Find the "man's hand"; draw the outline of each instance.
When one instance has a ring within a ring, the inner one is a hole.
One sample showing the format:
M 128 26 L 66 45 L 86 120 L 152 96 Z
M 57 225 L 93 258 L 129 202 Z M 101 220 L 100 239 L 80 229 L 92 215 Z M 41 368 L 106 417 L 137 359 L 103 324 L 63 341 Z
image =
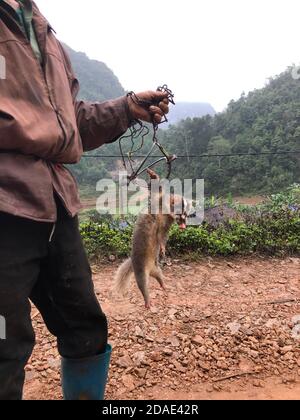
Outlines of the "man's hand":
M 167 97 L 169 95 L 165 92 L 153 91 L 147 91 L 140 93 L 136 94 L 136 97 L 145 102 L 145 105 L 141 101 L 141 105 L 137 104 L 133 97 L 128 96 L 128 101 L 129 109 L 133 119 L 139 119 L 147 122 L 151 122 L 160 123 L 164 114 L 165 116 L 169 111 L 169 101 Z

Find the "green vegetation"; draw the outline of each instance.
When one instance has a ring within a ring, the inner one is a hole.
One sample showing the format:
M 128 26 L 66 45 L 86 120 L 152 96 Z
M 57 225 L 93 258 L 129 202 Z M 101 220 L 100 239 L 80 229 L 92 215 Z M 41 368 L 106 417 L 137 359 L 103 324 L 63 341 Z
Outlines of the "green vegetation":
M 174 166 L 173 176 L 183 178 L 204 178 L 207 198 L 206 209 L 217 209 L 225 204 L 227 217 L 220 223 L 211 223 L 214 215 L 199 227 L 189 227 L 185 232 L 181 232 L 176 225 L 172 228 L 169 244 L 169 253 L 174 256 L 228 255 L 260 253 L 269 254 L 300 254 L 300 189 L 298 185 L 286 188 L 300 179 L 300 154 L 287 154 L 233 157 L 188 158 L 192 155 L 206 155 L 243 153 L 292 152 L 300 149 L 300 83 L 291 77 L 291 68 L 287 71 L 269 81 L 266 87 L 241 96 L 238 101 L 231 101 L 226 111 L 214 116 L 208 115 L 201 118 L 187 119 L 160 132 L 159 137 L 170 152 L 180 155 L 186 155 L 186 159 L 179 159 Z M 86 210 L 81 217 L 81 232 L 88 252 L 91 258 L 103 257 L 112 254 L 123 257 L 129 254 L 134 221 L 134 217 L 124 220 L 107 216 L 99 216 L 97 212 Z M 77 53 L 69 49 L 72 62 L 81 84 L 80 98 L 91 100 L 103 100 L 119 96 L 125 93 L 118 80 L 105 64 L 90 60 L 84 53 Z M 96 197 L 95 188 L 96 182 L 103 177 L 109 177 L 120 165 L 120 159 L 84 159 L 72 169 L 81 186 L 82 198 Z M 255 206 L 238 205 L 234 204 L 233 196 L 252 193 L 274 193 L 261 205 Z M 105 146 L 91 154 L 119 155 L 118 143 Z M 144 153 L 151 144 L 151 136 L 147 136 Z M 284 189 L 283 193 L 273 194 Z
M 295 153 L 251 156 L 198 158 L 192 158 L 191 155 L 214 155 L 218 154 L 292 152 L 300 149 L 300 82 L 291 78 L 291 68 L 274 78 L 263 88 L 241 96 L 239 100 L 230 102 L 227 109 L 222 113 L 196 118 L 183 120 L 177 125 L 172 125 L 166 130 L 160 130 L 159 137 L 169 152 L 187 156 L 175 162 L 172 176 L 182 178 L 204 178 L 207 198 L 206 209 L 216 209 L 220 206 L 224 206 L 224 196 L 229 216 L 220 223 L 212 224 L 209 219 L 199 227 L 189 227 L 185 232 L 181 232 L 176 225 L 172 228 L 169 244 L 169 251 L 172 256 L 228 255 L 261 253 L 275 255 L 300 253 L 300 185 L 288 186 L 300 180 L 300 155 Z M 104 257 L 112 254 L 122 257 L 129 255 L 134 221 L 134 217 L 123 220 L 107 216 L 99 216 L 97 212 L 86 210 L 81 217 L 81 232 L 90 258 Z M 75 52 L 67 47 L 69 51 L 73 65 L 81 84 L 80 97 L 87 100 L 99 101 L 120 96 L 125 92 L 118 80 L 105 64 L 90 59 L 84 54 Z M 108 177 L 120 167 L 120 159 L 84 159 L 78 165 L 72 166 L 72 170 L 80 184 L 83 197 L 96 196 L 95 189 L 96 182 L 103 177 Z M 274 194 L 262 204 L 257 206 L 234 205 L 233 195 L 252 194 Z M 118 143 L 104 146 L 91 154 L 119 155 Z M 151 135 L 146 138 L 144 154 L 151 144 Z M 285 192 L 277 194 L 273 193 L 281 190 Z
M 209 154 L 253 153 L 278 152 L 292 152 L 300 149 L 300 83 L 292 78 L 290 69 L 276 77 L 271 79 L 265 88 L 253 91 L 247 96 L 243 94 L 239 100 L 230 102 L 226 111 L 213 117 L 208 116 L 200 119 L 188 119 L 166 131 L 164 135 L 164 142 L 167 148 L 180 155 Z M 205 178 L 206 193 L 225 196 L 229 191 L 233 194 L 272 193 L 287 187 L 300 179 L 300 155 L 295 154 L 271 155 L 190 159 L 188 166 L 186 159 L 180 160 L 176 163 L 174 175 L 182 177 Z
M 294 185 L 284 192 L 270 197 L 265 203 L 254 207 L 242 206 L 235 206 L 232 202 L 232 206 L 237 212 L 237 217 L 224 221 L 216 226 L 206 223 L 198 227 L 190 227 L 182 233 L 177 226 L 172 227 L 168 248 L 172 256 L 182 256 L 197 257 L 205 255 L 220 255 L 224 256 L 241 254 L 246 255 L 257 253 L 271 255 L 300 254 L 300 185 Z M 109 216 L 100 216 L 94 211 L 90 213 L 90 218 L 81 224 L 81 232 L 88 252 L 91 258 L 104 257 L 112 254 L 122 257 L 127 256 L 130 251 L 132 231 L 135 219 L 131 217 L 125 221 Z M 212 200 L 213 206 L 218 204 Z M 230 197 L 227 205 L 230 206 Z
M 203 117 L 207 115 L 211 115 L 212 116 L 216 114 L 216 112 L 213 107 L 209 103 L 189 102 L 176 102 L 176 106 L 170 108 L 170 112 L 168 115 L 168 123 L 166 126 L 177 124 L 182 120 L 189 118 L 198 118 Z
M 222 113 L 212 116 L 208 115 L 204 117 L 184 120 L 177 125 L 171 126 L 166 130 L 161 130 L 158 137 L 170 152 L 188 157 L 177 160 L 174 165 L 173 176 L 183 178 L 204 178 L 206 195 L 225 196 L 229 193 L 235 195 L 258 194 L 270 194 L 285 188 L 300 179 L 300 154 L 283 154 L 248 156 L 199 158 L 187 158 L 193 155 L 247 153 L 263 153 L 292 152 L 300 149 L 300 82 L 291 78 L 291 68 L 280 75 L 270 80 L 268 84 L 262 89 L 255 90 L 247 95 L 242 95 L 239 100 L 230 102 L 227 109 Z M 120 160 L 114 159 L 84 159 L 74 168 L 74 172 L 81 186 L 88 185 L 96 185 L 97 180 L 103 177 L 109 177 L 120 165 Z M 91 154 L 119 155 L 118 143 L 106 145 Z M 83 87 L 89 70 L 83 66 L 80 71 Z M 147 137 L 144 153 L 151 143 L 151 137 Z M 93 91 L 98 93 L 94 86 Z M 86 92 L 85 87 L 82 96 Z
M 75 51 L 66 45 L 64 45 L 70 57 L 74 71 L 80 83 L 80 92 L 79 97 L 82 99 L 92 101 L 103 101 L 105 100 L 119 97 L 125 94 L 125 91 L 117 78 L 105 63 L 89 59 L 85 53 Z
M 204 178 L 206 196 L 211 197 L 212 203 L 218 201 L 216 197 L 227 197 L 231 199 L 233 195 L 270 194 L 281 190 L 300 180 L 300 154 L 280 154 L 281 152 L 292 152 L 300 149 L 300 82 L 292 78 L 290 68 L 276 77 L 272 78 L 264 88 L 255 90 L 247 95 L 242 94 L 238 101 L 231 101 L 225 111 L 216 115 L 209 115 L 199 118 L 182 120 L 178 125 L 172 125 L 166 130 L 161 130 L 159 136 L 166 149 L 178 155 L 185 155 L 186 158 L 178 159 L 173 166 L 173 177 L 186 178 Z M 73 65 L 81 84 L 80 97 L 89 100 L 103 100 L 123 95 L 125 91 L 110 69 L 105 64 L 89 59 L 84 53 L 77 53 L 67 47 L 69 51 Z M 72 170 L 78 181 L 84 197 L 95 196 L 95 185 L 99 179 L 111 176 L 121 165 L 120 159 L 110 158 L 111 159 L 83 158 L 79 165 L 72 166 Z M 270 153 L 279 153 L 279 154 L 250 156 L 195 158 L 188 156 L 195 155 L 205 155 L 247 153 Z M 103 146 L 103 148 L 90 154 L 119 155 L 118 143 Z M 151 144 L 151 134 L 146 139 L 143 154 Z

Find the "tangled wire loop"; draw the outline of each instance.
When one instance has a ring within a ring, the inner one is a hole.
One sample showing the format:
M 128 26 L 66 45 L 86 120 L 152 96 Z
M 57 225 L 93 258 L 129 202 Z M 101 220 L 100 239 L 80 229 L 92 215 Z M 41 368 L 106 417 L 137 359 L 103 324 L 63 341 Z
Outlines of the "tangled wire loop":
M 128 164 L 132 173 L 128 177 L 128 183 L 133 181 L 149 169 L 157 165 L 161 162 L 165 161 L 168 169 L 166 178 L 169 179 L 172 169 L 172 164 L 177 158 L 177 156 L 169 154 L 159 141 L 157 134 L 160 124 L 168 122 L 167 116 L 164 113 L 163 119 L 160 123 L 156 123 L 153 119 L 152 128 L 153 133 L 152 138 L 152 146 L 149 152 L 141 163 L 138 164 L 137 168 L 134 168 L 135 164 L 134 155 L 144 147 L 146 137 L 150 132 L 150 128 L 141 121 L 137 119 L 130 128 L 129 134 L 124 136 L 119 139 L 119 146 L 124 168 L 128 172 Z M 136 104 L 148 110 L 150 106 L 159 104 L 157 103 L 139 98 L 134 92 L 129 92 L 127 96 Z M 171 104 L 175 105 L 174 99 L 174 95 L 167 85 L 158 87 L 157 91 L 167 94 L 167 98 Z M 146 166 L 145 165 L 155 149 L 159 149 L 162 155 L 162 157 Z M 131 139 L 131 148 L 129 152 L 124 153 L 122 142 L 127 139 Z M 140 143 L 137 147 L 136 144 L 140 139 Z

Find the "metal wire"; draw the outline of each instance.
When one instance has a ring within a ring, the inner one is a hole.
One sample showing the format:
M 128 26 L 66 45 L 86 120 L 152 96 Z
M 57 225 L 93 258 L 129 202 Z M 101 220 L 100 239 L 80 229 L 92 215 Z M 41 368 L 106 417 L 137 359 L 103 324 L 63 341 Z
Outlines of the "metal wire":
M 162 162 L 166 163 L 168 170 L 166 178 L 170 178 L 172 167 L 172 163 L 178 158 L 174 155 L 170 155 L 160 142 L 157 136 L 159 125 L 168 121 L 166 116 L 164 113 L 163 119 L 159 124 L 153 121 L 152 126 L 153 133 L 152 140 L 152 146 L 147 155 L 136 157 L 136 153 L 140 151 L 144 147 L 145 137 L 150 133 L 150 129 L 140 120 L 135 120 L 133 124 L 130 128 L 130 134 L 123 136 L 119 139 L 119 144 L 120 156 L 117 157 L 122 159 L 123 165 L 127 172 L 129 165 L 131 172 L 128 176 L 128 181 L 129 183 L 133 181 L 149 169 L 152 168 Z M 127 95 L 135 104 L 142 107 L 147 110 L 148 110 L 150 106 L 159 105 L 159 102 L 154 102 L 139 98 L 134 92 L 129 92 Z M 167 85 L 161 86 L 156 90 L 167 95 L 166 97 L 170 103 L 175 104 L 174 99 L 174 95 Z M 157 160 L 146 166 L 145 166 L 149 158 L 154 158 L 153 153 L 156 148 L 161 152 L 161 156 L 156 156 Z M 129 152 L 125 153 L 123 147 L 123 142 L 129 138 L 131 141 L 131 148 Z M 135 169 L 134 167 L 136 158 L 142 158 L 143 160 Z M 135 140 L 140 139 L 140 145 L 135 149 Z
M 196 155 L 198 154 L 190 155 L 177 155 L 178 160 L 179 159 L 192 158 L 204 158 L 227 157 L 235 157 L 254 156 L 258 156 L 279 155 L 300 154 L 300 150 L 295 150 L 297 151 L 275 152 L 267 152 L 247 153 L 243 153 L 221 154 L 210 154 Z M 116 159 L 124 157 L 121 155 L 87 155 L 85 154 L 81 157 L 86 158 L 112 158 Z M 134 157 L 137 159 L 141 159 L 146 157 L 146 155 L 135 155 Z M 151 155 L 152 158 L 159 158 L 162 156 L 155 155 Z

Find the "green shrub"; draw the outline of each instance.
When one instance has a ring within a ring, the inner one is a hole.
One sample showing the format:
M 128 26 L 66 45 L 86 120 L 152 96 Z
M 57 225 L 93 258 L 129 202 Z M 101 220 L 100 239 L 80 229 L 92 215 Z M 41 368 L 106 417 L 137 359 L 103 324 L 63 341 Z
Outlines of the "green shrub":
M 276 194 L 271 195 L 268 201 L 261 207 L 272 212 L 287 208 L 292 209 L 300 209 L 300 184 L 294 184 L 283 192 Z
M 87 223 L 81 223 L 81 232 L 83 240 L 85 244 L 86 249 L 90 257 L 105 256 L 112 254 L 119 256 L 125 256 L 129 254 L 130 250 L 130 245 L 132 233 L 132 227 L 129 227 L 123 230 L 115 229 L 106 224 L 101 224 L 91 222 Z
M 254 217 L 252 216 L 247 220 L 232 220 L 215 228 L 205 224 L 195 227 L 188 227 L 185 231 L 181 231 L 176 225 L 171 228 L 168 249 L 172 256 L 178 255 L 182 256 L 190 254 L 220 256 L 258 253 L 271 255 L 294 254 L 300 254 L 300 210 L 291 210 L 286 208 L 270 212 L 264 209 Z M 120 229 L 120 219 L 113 222 L 86 222 L 81 224 L 81 232 L 89 257 L 107 256 L 112 254 L 122 257 L 127 256 L 130 252 L 133 222 Z

